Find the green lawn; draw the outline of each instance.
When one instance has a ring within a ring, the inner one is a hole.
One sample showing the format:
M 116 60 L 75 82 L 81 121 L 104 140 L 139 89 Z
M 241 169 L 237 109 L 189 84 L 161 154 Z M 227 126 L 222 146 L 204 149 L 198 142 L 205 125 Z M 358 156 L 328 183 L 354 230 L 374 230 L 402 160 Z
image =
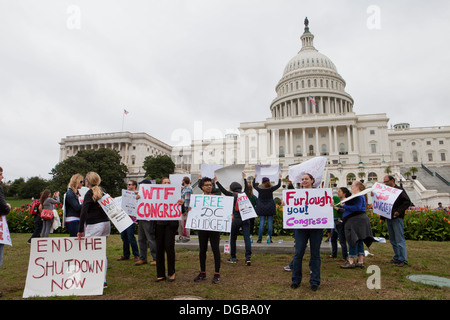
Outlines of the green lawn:
M 182 295 L 196 296 L 205 299 L 226 300 L 245 300 L 249 299 L 262 300 L 311 299 L 340 300 L 355 299 L 374 300 L 397 299 L 448 300 L 450 296 L 450 288 L 441 288 L 412 282 L 405 277 L 410 274 L 426 274 L 450 277 L 449 259 L 450 253 L 450 244 L 445 242 L 407 241 L 409 266 L 398 268 L 385 262 L 393 257 L 390 243 L 374 243 L 369 251 L 375 255 L 365 259 L 366 269 L 340 270 L 341 261 L 328 258 L 328 254 L 322 254 L 321 283 L 318 292 L 312 292 L 309 287 L 308 260 L 310 255 L 306 255 L 303 264 L 303 282 L 297 290 L 290 289 L 291 273 L 283 270 L 292 258 L 292 254 L 254 254 L 251 266 L 245 266 L 243 253 L 238 252 L 238 264 L 230 264 L 226 262 L 228 255 L 222 253 L 221 282 L 215 285 L 210 282 L 214 265 L 212 253 L 208 251 L 207 262 L 207 272 L 208 280 L 195 284 L 193 280 L 199 271 L 198 251 L 179 249 L 176 253 L 176 281 L 172 283 L 167 282 L 155 283 L 156 273 L 155 267 L 150 265 L 134 266 L 133 260 L 123 261 L 115 261 L 122 253 L 122 242 L 119 235 L 111 235 L 107 240 L 108 269 L 107 274 L 108 287 L 102 296 L 76 297 L 57 297 L 51 299 L 100 300 L 151 300 L 168 299 Z M 30 234 L 12 234 L 13 247 L 5 246 L 3 265 L 0 269 L 0 290 L 3 294 L 2 300 L 21 300 L 24 288 L 29 258 L 29 246 L 26 242 Z M 372 275 L 366 272 L 369 265 L 379 266 L 381 273 L 381 289 L 368 289 L 367 284 L 368 277 Z

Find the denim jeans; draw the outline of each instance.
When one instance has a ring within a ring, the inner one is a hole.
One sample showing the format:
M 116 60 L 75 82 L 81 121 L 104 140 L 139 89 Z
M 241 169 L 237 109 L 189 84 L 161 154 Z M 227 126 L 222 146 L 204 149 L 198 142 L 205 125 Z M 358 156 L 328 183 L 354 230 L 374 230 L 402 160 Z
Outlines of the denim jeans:
M 67 222 L 66 223 L 66 227 L 69 233 L 69 236 L 72 237 L 77 237 L 77 235 L 79 228 L 79 220 L 73 220 L 75 221 Z
M 364 246 L 363 240 L 358 240 L 355 245 L 354 247 L 349 244 L 349 255 L 347 255 L 351 258 L 355 258 L 359 255 L 365 255 Z
M 300 284 L 302 280 L 302 261 L 305 251 L 307 244 L 309 238 L 310 242 L 310 251 L 311 255 L 309 263 L 309 267 L 311 271 L 310 284 L 313 285 L 320 285 L 320 272 L 321 264 L 320 251 L 320 247 L 323 235 L 323 229 L 294 229 L 295 247 L 295 252 L 293 261 L 292 284 Z
M 271 239 L 273 231 L 273 216 L 260 216 L 260 224 L 259 229 L 258 240 L 262 240 L 263 233 L 264 229 L 265 220 L 267 220 L 268 231 L 268 235 Z
M 337 222 L 338 219 L 334 219 L 335 223 L 335 228 L 331 230 L 331 237 L 332 253 L 332 257 L 337 257 L 337 241 L 339 240 L 340 246 L 341 244 L 342 259 L 347 260 L 347 246 L 345 238 L 344 225 L 342 222 L 340 223 Z
M 387 224 L 389 236 L 389 240 L 393 248 L 394 254 L 393 260 L 397 262 L 403 262 L 407 264 L 407 252 L 405 239 L 404 234 L 403 218 L 397 218 L 395 219 L 388 219 Z
M 126 259 L 130 257 L 130 247 L 131 245 L 132 252 L 135 257 L 139 257 L 139 251 L 136 239 L 134 233 L 135 235 L 135 228 L 136 224 L 134 223 L 121 233 L 121 238 L 123 242 L 123 255 Z
M 249 220 L 242 221 L 240 218 L 235 217 L 232 222 L 231 228 L 230 241 L 230 251 L 231 257 L 232 259 L 236 259 L 236 242 L 237 236 L 239 232 L 240 227 L 242 227 L 244 239 L 245 247 L 245 257 L 250 260 L 251 254 L 250 229 L 250 224 Z

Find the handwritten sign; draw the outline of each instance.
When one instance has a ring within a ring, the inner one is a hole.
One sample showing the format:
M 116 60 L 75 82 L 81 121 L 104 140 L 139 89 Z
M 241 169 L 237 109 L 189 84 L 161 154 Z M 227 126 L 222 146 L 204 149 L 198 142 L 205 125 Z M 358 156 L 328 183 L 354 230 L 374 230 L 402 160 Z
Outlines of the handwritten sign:
M 128 228 L 133 222 L 126 212 L 122 209 L 119 201 L 115 201 L 109 194 L 105 194 L 98 202 L 108 217 L 120 233 Z
M 90 295 L 99 295 L 103 294 L 103 287 L 104 277 L 106 270 L 106 237 L 89 237 L 80 239 L 73 237 L 61 238 L 53 237 L 51 238 L 33 238 L 31 242 L 30 255 L 27 275 L 23 298 L 38 296 L 42 297 L 75 295 L 79 296 Z
M 179 186 L 164 184 L 141 184 L 139 191 L 140 198 L 138 202 L 137 211 L 137 220 L 181 220 L 181 205 L 177 203 L 181 196 L 181 187 Z
M 192 194 L 190 202 L 190 209 L 186 222 L 186 228 L 190 229 L 214 231 L 231 233 L 231 225 L 234 199 L 233 197 L 212 195 L 206 195 Z
M 215 172 L 218 169 L 223 168 L 223 165 L 213 164 L 201 164 L 201 177 L 208 177 L 212 179 L 214 178 Z
M 215 170 L 215 174 L 218 181 L 225 189 L 228 189 L 233 182 L 237 182 L 242 185 L 242 189 L 244 189 L 244 181 L 242 175 L 243 170 L 244 172 L 245 165 L 243 164 L 235 164 L 237 165 L 232 165 L 228 166 Z
M 6 216 L 0 216 L 0 244 L 4 244 L 12 246 L 12 243 L 8 226 L 6 218 Z
M 373 204 L 373 212 L 381 216 L 391 219 L 392 207 L 399 195 L 401 194 L 402 190 L 384 185 L 385 184 L 375 183 L 373 187 L 373 194 L 372 198 Z
M 308 173 L 312 175 L 315 180 L 314 187 L 320 186 L 327 159 L 326 157 L 315 157 L 300 164 L 293 166 L 289 168 L 289 179 L 294 183 L 301 183 L 301 179 L 304 174 Z
M 269 180 L 274 182 L 278 182 L 280 173 L 281 167 L 278 163 L 274 165 L 255 165 L 255 170 L 256 176 L 255 181 L 260 183 L 262 182 L 262 178 L 266 177 L 270 179 Z
M 241 217 L 242 221 L 252 218 L 256 218 L 257 216 L 256 212 L 253 207 L 253 206 L 248 197 L 245 193 L 240 193 L 237 198 L 239 210 Z
M 283 229 L 311 229 L 334 228 L 333 209 L 331 205 L 332 201 L 332 190 L 328 188 L 321 188 L 319 189 L 303 189 L 283 190 L 283 200 L 285 204 L 283 208 Z
M 121 208 L 130 216 L 132 216 L 136 217 L 137 215 L 137 210 L 138 200 L 136 199 L 136 195 L 134 191 L 124 190 L 122 190 L 121 204 Z

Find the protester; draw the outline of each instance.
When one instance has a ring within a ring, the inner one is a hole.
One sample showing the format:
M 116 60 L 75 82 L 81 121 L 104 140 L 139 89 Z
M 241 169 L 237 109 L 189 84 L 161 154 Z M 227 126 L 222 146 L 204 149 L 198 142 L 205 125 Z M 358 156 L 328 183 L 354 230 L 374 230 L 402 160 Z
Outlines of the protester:
M 387 223 L 389 238 L 391 244 L 394 252 L 394 258 L 389 262 L 394 264 L 399 267 L 402 267 L 406 264 L 408 264 L 407 257 L 407 251 L 405 238 L 404 233 L 404 226 L 403 221 L 405 212 L 411 204 L 410 198 L 402 188 L 395 184 L 395 178 L 390 175 L 386 175 L 383 181 L 385 185 L 402 190 L 400 194 L 394 203 L 392 207 L 391 219 L 387 219 Z
M 249 199 L 256 213 L 256 203 L 258 198 L 257 197 L 253 192 L 253 188 L 251 184 L 249 182 L 247 186 L 248 191 L 247 192 L 247 196 Z M 250 242 L 253 243 L 253 237 L 254 227 L 255 217 L 249 219 L 250 225 Z
M 147 254 L 149 248 L 152 259 L 151 265 L 156 265 L 156 257 L 157 259 L 156 250 L 156 222 L 147 220 L 138 220 L 138 233 L 139 255 L 139 259 L 135 263 L 136 267 L 147 263 Z M 145 179 L 138 183 L 141 184 L 151 184 L 151 181 L 149 179 Z M 138 199 L 141 197 L 137 194 L 136 199 Z
M 332 251 L 331 258 L 337 258 L 337 242 L 338 238 L 341 246 L 342 260 L 346 261 L 348 256 L 347 250 L 347 246 L 345 238 L 344 226 L 343 222 L 342 217 L 344 209 L 337 206 L 340 201 L 352 195 L 349 190 L 345 187 L 338 188 L 338 196 L 333 196 L 334 204 L 333 208 L 335 228 L 331 230 L 331 239 Z
M 220 268 L 221 264 L 220 251 L 219 244 L 220 246 L 220 232 L 215 231 L 197 230 L 199 245 L 200 274 L 194 279 L 195 283 L 206 279 L 206 254 L 208 247 L 208 238 L 213 252 L 215 265 L 215 271 L 214 276 L 211 281 L 216 284 L 220 282 Z M 199 181 L 199 186 L 202 191 L 204 195 L 212 195 L 213 186 L 213 182 L 209 177 L 205 177 Z
M 351 269 L 357 267 L 364 268 L 364 255 L 365 257 L 364 243 L 368 248 L 374 241 L 370 221 L 366 213 L 367 195 L 361 195 L 346 202 L 342 205 L 344 209 L 343 217 L 345 237 L 349 247 L 348 260 L 340 268 Z M 366 189 L 365 186 L 359 181 L 354 181 L 351 187 L 353 195 L 356 194 Z M 357 263 L 355 260 L 357 257 Z
M 251 265 L 251 256 L 250 227 L 250 222 L 247 220 L 243 221 L 240 214 L 239 210 L 237 206 L 237 202 L 238 194 L 244 192 L 248 192 L 248 185 L 246 179 L 246 175 L 243 171 L 242 175 L 244 180 L 244 191 L 242 191 L 242 187 L 240 183 L 236 182 L 232 182 L 230 186 L 230 191 L 226 190 L 217 180 L 217 176 L 213 178 L 218 187 L 221 192 L 225 195 L 234 197 L 233 208 L 233 212 L 231 229 L 230 238 L 230 253 L 231 257 L 226 262 L 232 263 L 236 263 L 236 244 L 237 236 L 239 232 L 240 228 L 242 228 L 244 239 L 245 247 L 245 251 L 246 265 L 249 266 Z
M 190 241 L 190 230 L 185 228 L 189 205 L 190 203 L 190 197 L 193 192 L 193 190 L 190 184 L 191 184 L 190 178 L 186 176 L 182 179 L 181 199 L 183 199 L 182 212 L 182 219 L 179 223 L 178 231 L 179 237 L 179 241 L 182 242 L 186 242 Z
M 272 187 L 269 178 L 265 177 L 262 178 L 262 182 L 259 186 L 255 184 L 255 180 L 253 180 L 253 187 L 258 193 L 258 199 L 256 205 L 256 212 L 260 219 L 259 231 L 257 243 L 261 243 L 265 222 L 267 219 L 268 231 L 267 244 L 272 243 L 273 223 L 273 217 L 276 213 L 276 205 L 273 198 L 273 192 L 277 190 L 281 185 L 281 174 L 280 172 L 278 184 Z
M 11 209 L 11 205 L 10 204 L 6 202 L 2 186 L 0 184 L 0 217 L 5 216 L 9 213 Z M 0 267 L 2 266 L 3 260 L 3 252 L 4 244 L 0 244 Z M 0 169 L 0 183 L 3 179 L 3 170 L 1 166 Z M 2 292 L 0 292 L 0 297 L 2 297 Z
M 40 216 L 40 209 L 39 211 L 40 203 L 40 198 L 38 199 L 34 199 L 31 204 L 30 211 L 30 213 L 33 217 L 34 224 L 34 228 L 33 233 L 27 242 L 27 244 L 31 244 L 31 239 L 34 238 L 39 238 L 41 234 L 42 230 L 43 224 L 42 220 Z M 41 194 L 42 196 L 42 191 Z
M 166 280 L 165 269 L 165 253 L 167 256 L 168 281 L 171 282 L 175 281 L 175 235 L 177 231 L 179 220 L 156 220 L 156 255 L 157 255 L 156 259 L 157 277 L 156 282 Z M 170 184 L 170 179 L 164 176 L 161 180 L 161 184 Z M 184 202 L 181 199 L 177 202 L 181 205 Z
M 81 209 L 82 206 L 79 199 L 80 195 L 79 191 L 82 187 L 84 182 L 83 176 L 79 174 L 74 174 L 71 178 L 69 183 L 69 187 L 66 193 L 65 198 L 64 204 L 65 208 L 65 216 L 64 221 L 70 237 L 76 237 L 79 229 L 79 225 Z
M 48 188 L 42 192 L 40 200 L 40 204 L 41 212 L 42 214 L 42 210 L 49 210 L 53 211 L 55 205 L 60 203 L 59 192 L 57 191 L 52 195 L 54 196 L 50 198 L 51 192 Z M 53 219 L 49 220 L 43 220 L 43 226 L 42 228 L 41 237 L 48 237 L 50 233 L 52 227 L 53 221 Z
M 129 260 L 130 256 L 130 246 L 132 252 L 134 256 L 134 260 L 135 262 L 139 260 L 139 249 L 136 240 L 135 236 L 136 218 L 135 216 L 130 216 L 133 222 L 128 228 L 121 232 L 121 237 L 123 244 L 123 255 L 116 260 L 118 261 Z M 127 184 L 127 190 L 135 193 L 136 194 L 138 193 L 137 189 L 138 183 L 134 180 L 129 180 Z
M 310 258 L 309 265 L 311 273 L 310 280 L 311 290 L 316 291 L 320 284 L 320 270 L 321 266 L 320 249 L 323 233 L 323 228 L 319 229 L 294 229 L 295 247 L 295 252 L 293 261 L 292 280 L 291 288 L 295 289 L 298 288 L 302 280 L 302 261 L 308 241 L 309 238 L 310 246 Z M 302 176 L 302 180 L 301 184 L 304 189 L 308 189 L 313 188 L 315 181 L 314 177 L 311 174 L 307 173 Z
M 103 196 L 105 192 L 101 186 L 100 188 L 101 178 L 97 173 L 93 172 L 86 173 L 86 180 L 85 178 L 86 185 L 89 189 L 85 195 L 82 206 L 80 215 L 79 228 L 77 236 L 80 241 L 82 237 L 104 236 L 109 236 L 111 229 L 110 220 L 98 202 Z M 107 288 L 106 275 L 107 266 L 105 267 L 104 284 L 104 288 Z M 107 265 L 107 258 L 106 263 Z

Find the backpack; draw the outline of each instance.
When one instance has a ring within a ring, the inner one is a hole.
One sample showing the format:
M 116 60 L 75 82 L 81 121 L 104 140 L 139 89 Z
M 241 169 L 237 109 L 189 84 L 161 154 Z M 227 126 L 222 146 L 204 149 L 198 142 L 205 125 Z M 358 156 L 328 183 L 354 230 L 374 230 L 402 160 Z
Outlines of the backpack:
M 37 199 L 35 200 L 31 203 L 30 210 L 30 214 L 32 215 L 39 214 L 39 210 L 40 200 Z

